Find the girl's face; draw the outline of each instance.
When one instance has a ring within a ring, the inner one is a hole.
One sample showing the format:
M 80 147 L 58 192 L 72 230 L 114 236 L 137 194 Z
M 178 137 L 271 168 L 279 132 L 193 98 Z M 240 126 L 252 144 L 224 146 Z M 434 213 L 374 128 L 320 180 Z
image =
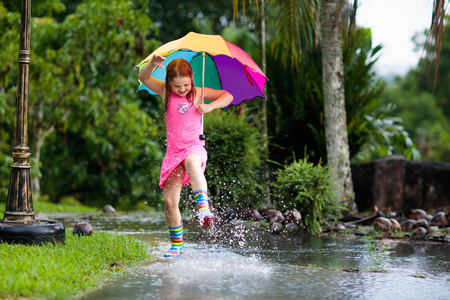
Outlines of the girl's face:
M 176 76 L 178 77 L 174 77 L 170 83 L 172 91 L 174 91 L 178 96 L 183 97 L 187 95 L 192 88 L 191 82 L 191 78 L 189 77 L 183 76 L 185 77 Z

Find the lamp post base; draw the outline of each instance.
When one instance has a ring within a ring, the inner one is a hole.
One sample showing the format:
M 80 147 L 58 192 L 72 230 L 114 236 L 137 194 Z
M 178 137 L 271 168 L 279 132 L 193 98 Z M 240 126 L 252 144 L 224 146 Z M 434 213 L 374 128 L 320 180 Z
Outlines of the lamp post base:
M 65 229 L 63 224 L 57 221 L 41 220 L 36 220 L 28 223 L 10 222 L 0 222 L 0 243 L 18 244 L 39 245 L 47 243 L 60 243 L 65 244 Z

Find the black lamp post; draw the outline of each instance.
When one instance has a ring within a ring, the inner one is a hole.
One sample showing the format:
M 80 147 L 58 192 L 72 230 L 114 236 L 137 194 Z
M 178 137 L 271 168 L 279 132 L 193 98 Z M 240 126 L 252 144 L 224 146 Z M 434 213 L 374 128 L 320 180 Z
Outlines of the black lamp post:
M 31 0 L 22 0 L 20 37 L 19 62 L 19 78 L 16 119 L 15 146 L 12 155 L 14 161 L 12 168 L 6 208 L 4 212 L 4 219 L 0 221 L 0 242 L 31 244 L 53 243 L 58 242 L 65 243 L 65 229 L 62 223 L 51 221 L 40 221 L 35 219 L 35 214 L 33 210 L 29 159 L 31 155 L 28 151 L 28 96 L 29 88 L 28 83 L 29 79 L 30 49 Z

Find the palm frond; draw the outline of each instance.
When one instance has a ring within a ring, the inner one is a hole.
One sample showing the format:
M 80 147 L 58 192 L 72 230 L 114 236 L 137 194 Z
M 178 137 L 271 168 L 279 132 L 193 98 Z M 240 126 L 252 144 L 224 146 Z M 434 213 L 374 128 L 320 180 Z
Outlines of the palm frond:
M 236 0 L 232 0 L 233 14 L 233 21 L 235 21 L 237 14 L 238 16 L 239 6 L 240 1 L 242 4 L 242 10 L 243 10 L 242 14 L 244 19 L 245 19 L 245 9 L 248 1 L 249 6 L 250 4 L 251 6 L 253 2 L 256 6 L 256 11 L 260 12 L 259 11 L 259 1 L 261 0 L 240 0 L 242 1 Z M 261 1 L 266 1 L 268 2 L 270 0 L 263 0 Z
M 270 4 L 269 12 L 271 13 L 268 26 L 272 41 L 271 46 L 272 52 L 276 58 L 281 57 L 282 62 L 286 64 L 290 63 L 291 67 L 295 67 L 305 51 L 307 51 L 312 48 L 317 47 L 319 28 L 319 0 L 272 0 Z
M 442 37 L 444 28 L 445 12 L 445 0 L 434 0 L 433 5 L 433 11 L 431 24 L 428 32 L 427 39 L 425 46 L 428 55 L 431 56 L 431 62 L 428 73 L 428 79 L 433 78 L 433 91 L 437 85 L 439 65 L 440 56 L 442 41 Z

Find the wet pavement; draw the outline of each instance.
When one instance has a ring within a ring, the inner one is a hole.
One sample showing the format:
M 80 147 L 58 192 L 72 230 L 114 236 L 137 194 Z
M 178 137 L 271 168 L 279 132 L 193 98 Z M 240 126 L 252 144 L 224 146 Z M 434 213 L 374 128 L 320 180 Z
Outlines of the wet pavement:
M 128 270 L 125 276 L 108 282 L 99 289 L 85 295 L 82 299 L 238 299 L 441 299 L 450 299 L 450 243 L 434 243 L 394 241 L 376 241 L 365 238 L 332 236 L 322 237 L 273 235 L 259 227 L 246 224 L 225 225 L 213 230 L 205 230 L 194 225 L 185 224 L 184 235 L 186 251 L 180 259 L 169 259 L 161 257 L 170 246 L 167 230 L 162 214 L 136 214 L 118 217 L 79 217 L 74 220 L 91 222 L 95 230 L 115 232 L 131 235 L 149 244 L 155 259 L 138 267 Z M 66 219 L 68 229 L 74 222 L 73 217 L 58 215 L 58 220 Z

